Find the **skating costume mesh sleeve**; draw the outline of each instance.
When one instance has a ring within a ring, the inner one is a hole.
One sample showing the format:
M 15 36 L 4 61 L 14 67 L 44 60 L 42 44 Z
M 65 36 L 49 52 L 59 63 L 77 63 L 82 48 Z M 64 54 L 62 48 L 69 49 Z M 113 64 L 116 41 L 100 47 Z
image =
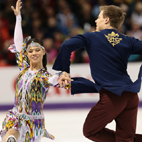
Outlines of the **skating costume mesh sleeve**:
M 21 71 L 26 68 L 30 66 L 29 65 L 28 60 L 26 54 L 27 56 L 26 49 L 26 44 L 31 37 L 30 36 L 26 38 L 25 39 L 23 42 L 23 36 L 21 22 L 22 19 L 20 13 L 17 17 L 16 15 L 16 21 L 14 33 L 14 44 L 10 45 L 10 47 L 8 49 L 13 53 L 15 53 L 18 66 L 19 66 L 20 71 Z
M 42 78 L 44 84 L 46 87 L 46 84 L 52 86 L 56 87 L 61 88 L 59 82 L 58 84 L 57 79 L 62 73 L 63 72 L 57 73 L 54 75 L 50 74 L 49 72 L 45 72 L 43 77 Z M 71 84 L 69 81 L 68 84 L 62 87 L 63 88 L 71 90 Z

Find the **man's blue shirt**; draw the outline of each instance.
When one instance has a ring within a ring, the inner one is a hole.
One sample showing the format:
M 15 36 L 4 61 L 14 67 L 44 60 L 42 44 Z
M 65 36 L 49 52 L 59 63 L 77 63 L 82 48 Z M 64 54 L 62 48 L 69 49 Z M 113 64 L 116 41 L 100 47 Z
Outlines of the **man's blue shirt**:
M 127 72 L 127 68 L 128 60 L 131 54 L 142 54 L 142 41 L 139 40 L 132 37 L 129 37 L 117 32 L 115 29 L 106 29 L 96 32 L 86 33 L 82 35 L 77 35 L 65 41 L 62 45 L 58 56 L 53 66 L 53 69 L 65 71 L 69 73 L 70 71 L 70 58 L 71 52 L 79 48 L 85 48 L 88 54 L 90 60 L 90 64 L 91 74 L 94 81 L 95 81 L 94 88 L 95 91 L 98 92 L 103 88 L 104 88 L 120 96 L 123 91 L 138 92 L 140 91 L 141 81 L 141 68 L 139 73 L 138 80 L 135 81 L 137 82 L 133 82 Z M 84 81 L 84 83 L 88 83 L 85 80 Z M 76 93 L 75 91 L 72 92 Z

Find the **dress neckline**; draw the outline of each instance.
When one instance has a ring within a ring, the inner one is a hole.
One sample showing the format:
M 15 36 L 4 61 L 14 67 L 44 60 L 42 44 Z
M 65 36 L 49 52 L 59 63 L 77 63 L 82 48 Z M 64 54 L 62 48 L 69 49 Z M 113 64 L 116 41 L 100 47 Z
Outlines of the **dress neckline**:
M 39 71 L 40 70 L 42 69 L 40 69 L 35 71 L 32 71 L 29 67 L 28 72 L 33 73 L 35 73 Z

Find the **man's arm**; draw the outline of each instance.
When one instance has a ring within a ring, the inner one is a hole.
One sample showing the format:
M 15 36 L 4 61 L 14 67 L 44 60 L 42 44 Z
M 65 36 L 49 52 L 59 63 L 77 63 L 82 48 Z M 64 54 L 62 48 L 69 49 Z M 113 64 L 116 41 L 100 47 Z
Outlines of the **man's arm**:
M 132 48 L 132 54 L 137 54 L 142 55 L 142 41 L 133 37 L 130 37 L 130 41 Z
M 70 60 L 71 52 L 76 50 L 77 49 L 82 48 L 86 48 L 88 45 L 88 37 L 89 33 L 86 33 L 82 35 L 77 35 L 73 37 L 68 40 L 65 41 L 61 46 L 60 51 L 54 63 L 53 68 L 55 70 L 62 71 L 66 71 L 64 72 L 70 73 Z

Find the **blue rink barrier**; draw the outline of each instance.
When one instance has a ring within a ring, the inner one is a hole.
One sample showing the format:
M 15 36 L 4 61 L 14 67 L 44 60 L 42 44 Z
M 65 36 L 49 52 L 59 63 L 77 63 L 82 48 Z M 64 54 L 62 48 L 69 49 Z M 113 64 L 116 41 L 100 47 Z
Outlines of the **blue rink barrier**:
M 60 109 L 82 109 L 89 108 L 93 107 L 96 103 L 97 102 L 85 102 L 87 103 L 84 102 L 82 103 L 60 103 L 48 104 L 44 104 L 44 110 Z M 5 111 L 13 108 L 13 105 L 8 104 L 6 105 L 0 105 L 0 111 Z M 142 107 L 142 101 L 139 102 L 139 107 Z

